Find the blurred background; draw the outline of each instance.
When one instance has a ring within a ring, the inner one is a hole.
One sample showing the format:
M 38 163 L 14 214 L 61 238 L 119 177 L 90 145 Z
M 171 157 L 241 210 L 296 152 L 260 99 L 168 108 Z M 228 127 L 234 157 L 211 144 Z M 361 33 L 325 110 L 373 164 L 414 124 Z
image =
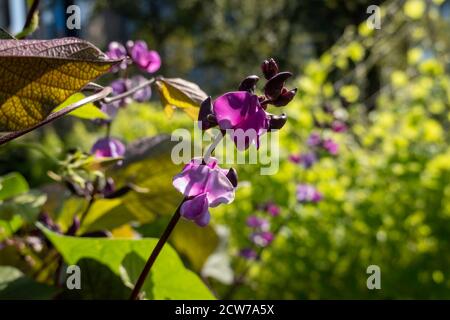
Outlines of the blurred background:
M 238 166 L 240 183 L 234 204 L 212 210 L 213 220 L 212 237 L 217 245 L 203 250 L 198 249 L 206 240 L 201 238 L 193 249 L 174 239 L 172 243 L 182 256 L 187 266 L 201 275 L 211 289 L 220 297 L 255 299 L 377 298 L 450 298 L 450 135 L 450 79 L 449 75 L 450 49 L 450 0 L 311 0 L 307 1 L 285 0 L 215 0 L 87 1 L 45 0 L 41 2 L 39 28 L 31 37 L 41 39 L 75 36 L 87 39 L 105 51 L 110 41 L 145 40 L 162 58 L 161 74 L 168 77 L 181 77 L 198 84 L 208 95 L 214 96 L 236 89 L 242 79 L 251 74 L 261 75 L 260 64 L 265 58 L 274 57 L 282 70 L 291 70 L 296 77 L 287 84 L 299 89 L 295 100 L 284 110 L 290 119 L 280 135 L 280 171 L 274 176 L 260 176 L 258 165 Z M 192 129 L 192 121 L 180 111 L 168 121 L 155 93 L 150 103 L 129 105 L 115 121 L 111 129 L 113 135 L 128 143 L 140 138 L 166 133 L 181 127 Z M 62 158 L 67 150 L 77 147 L 87 152 L 104 130 L 94 123 L 69 117 L 27 136 L 22 142 L 38 141 L 50 153 Z M 38 152 L 11 145 L 0 148 L 0 176 L 18 170 L 33 188 L 40 188 L 52 182 L 46 173 L 53 166 Z M 256 260 L 242 256 L 242 250 L 259 245 L 251 241 L 251 229 L 245 222 L 252 215 L 268 220 L 275 237 Z M 26 18 L 27 6 L 23 0 L 0 0 L 0 25 L 14 33 L 20 31 Z M 131 223 L 131 233 L 116 233 L 123 236 L 158 236 L 168 218 L 164 211 L 136 227 Z M 306 203 L 299 200 L 296 191 L 299 184 L 313 185 L 323 195 L 318 203 Z M 66 30 L 66 7 L 72 4 L 79 5 L 82 13 L 80 30 Z M 307 139 L 316 133 L 338 145 L 338 152 L 316 152 Z M 368 290 L 366 267 L 377 264 L 381 270 L 381 290 Z M 372 29 L 367 23 L 369 5 L 380 7 L 380 29 Z M 310 166 L 301 161 L 301 156 L 315 151 L 315 162 Z M 280 212 L 274 216 L 267 208 L 268 203 L 275 205 Z M 136 204 L 131 210 L 137 210 L 138 200 L 131 198 L 123 200 Z M 344 126 L 343 130 L 336 129 L 336 123 Z M 21 270 L 27 271 L 27 265 L 20 265 Z M 106 84 L 113 77 L 101 79 Z

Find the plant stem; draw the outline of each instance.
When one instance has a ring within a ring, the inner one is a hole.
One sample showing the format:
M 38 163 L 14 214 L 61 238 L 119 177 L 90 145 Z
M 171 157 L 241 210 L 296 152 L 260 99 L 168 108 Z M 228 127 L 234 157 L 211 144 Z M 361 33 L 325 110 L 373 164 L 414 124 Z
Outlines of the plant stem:
M 141 289 L 155 261 L 162 249 L 164 245 L 168 240 L 173 230 L 181 217 L 180 212 L 181 207 L 184 202 L 187 198 L 184 198 L 176 210 L 172 217 L 163 234 L 156 245 L 151 254 L 145 265 L 143 270 L 140 275 L 130 296 L 130 300 L 137 300 Z M 213 142 L 206 151 L 203 159 L 206 163 L 209 159 L 209 158 L 214 151 L 220 141 L 224 136 L 225 132 L 220 132 L 215 138 Z
M 181 217 L 180 212 L 181 205 L 184 203 L 184 199 L 180 204 L 172 217 L 163 234 L 156 245 L 152 252 L 143 269 L 135 285 L 130 297 L 130 300 L 137 300 L 142 287 L 155 261 L 162 249 L 164 245 L 168 240 L 172 232 L 180 218 Z
M 35 13 L 38 9 L 40 1 L 41 0 L 34 0 L 28 12 L 25 24 L 23 28 L 23 30 L 26 30 L 31 24 Z
M 153 84 L 156 80 L 155 78 L 151 78 L 135 87 L 121 94 L 111 97 L 105 97 L 103 100 L 104 102 L 108 104 L 115 101 L 120 100 L 129 96 L 140 90 L 149 85 Z

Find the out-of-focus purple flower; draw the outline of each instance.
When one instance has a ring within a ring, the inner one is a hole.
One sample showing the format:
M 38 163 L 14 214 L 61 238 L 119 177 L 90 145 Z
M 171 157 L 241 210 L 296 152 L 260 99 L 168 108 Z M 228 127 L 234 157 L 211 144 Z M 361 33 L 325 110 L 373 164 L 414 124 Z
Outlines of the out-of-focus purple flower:
M 268 202 L 265 207 L 266 212 L 267 212 L 272 216 L 274 217 L 279 215 L 281 211 L 279 206 L 272 202 Z
M 112 82 L 110 85 L 113 90 L 112 96 L 116 96 L 126 92 L 127 91 L 132 87 L 132 83 L 129 79 L 125 79 L 121 78 Z M 131 98 L 128 97 L 114 102 L 112 104 L 118 107 L 122 107 L 131 102 Z
M 270 226 L 269 222 L 266 219 L 258 217 L 254 215 L 252 215 L 248 217 L 246 221 L 247 226 L 253 228 L 263 230 L 268 230 Z
M 107 137 L 109 138 L 102 138 L 98 140 L 93 146 L 91 150 L 91 154 L 98 158 L 111 157 L 122 157 L 125 153 L 126 149 L 123 143 L 117 139 Z
M 218 165 L 216 159 L 211 157 L 206 165 L 203 163 L 201 158 L 195 158 L 183 168 L 182 172 L 173 178 L 173 186 L 184 195 L 187 199 L 182 205 L 180 209 L 180 214 L 187 219 L 195 222 L 200 226 L 206 226 L 209 222 L 210 218 L 209 207 L 215 207 L 222 203 L 228 204 L 234 200 L 235 190 L 236 185 L 231 182 L 229 176 L 231 170 L 221 169 Z
M 300 157 L 300 162 L 303 166 L 303 167 L 307 169 L 309 168 L 317 162 L 317 158 L 315 153 L 314 152 L 311 152 L 303 154 Z
M 306 203 L 310 202 L 315 203 L 319 202 L 322 198 L 322 194 L 318 191 L 317 192 L 316 188 L 310 185 L 306 184 L 301 184 L 297 185 L 297 193 L 296 191 L 297 201 L 298 201 L 302 203 Z
M 148 49 L 146 42 L 142 41 L 143 40 L 139 40 L 134 42 L 132 41 L 128 41 L 127 44 L 128 51 L 134 63 L 141 69 L 149 73 L 153 73 L 160 69 L 161 63 L 161 59 L 157 51 L 151 50 Z
M 257 257 L 258 256 L 256 251 L 250 248 L 244 248 L 240 250 L 239 255 L 244 258 L 248 260 L 255 260 Z
M 127 53 L 126 49 L 121 43 L 114 41 L 109 44 L 108 50 L 106 53 L 109 59 L 116 60 L 122 59 L 122 62 L 117 66 L 112 67 L 111 71 L 113 72 L 117 72 L 121 69 L 126 69 L 128 64 L 127 57 Z
M 274 239 L 274 235 L 271 232 L 267 231 L 263 231 L 261 232 L 257 232 L 250 235 L 250 240 L 256 245 L 261 247 L 265 247 L 269 245 L 273 240 Z
M 333 121 L 331 126 L 333 131 L 337 133 L 341 133 L 347 131 L 347 125 L 343 122 L 338 120 L 334 120 L 336 121 Z
M 232 137 L 236 145 L 239 150 L 246 150 L 252 142 L 259 148 L 259 136 L 266 132 L 269 127 L 269 119 L 268 115 L 262 107 L 257 96 L 245 91 L 236 91 L 227 93 L 217 98 L 213 104 L 213 111 L 221 130 L 233 129 Z
M 311 133 L 307 140 L 307 144 L 312 147 L 320 145 L 322 141 L 322 139 L 319 133 L 315 132 Z
M 291 162 L 295 164 L 300 164 L 301 159 L 301 155 L 299 154 L 290 154 L 288 158 L 290 162 Z
M 324 140 L 322 145 L 324 149 L 332 155 L 337 155 L 339 152 L 339 144 L 338 144 L 333 140 L 330 138 Z
M 141 103 L 147 101 L 151 98 L 152 93 L 150 85 L 148 85 L 135 92 L 132 97 L 136 101 Z M 140 75 L 138 75 L 131 78 L 130 85 L 130 89 L 138 86 L 143 84 L 143 83 L 147 81 L 147 79 Z

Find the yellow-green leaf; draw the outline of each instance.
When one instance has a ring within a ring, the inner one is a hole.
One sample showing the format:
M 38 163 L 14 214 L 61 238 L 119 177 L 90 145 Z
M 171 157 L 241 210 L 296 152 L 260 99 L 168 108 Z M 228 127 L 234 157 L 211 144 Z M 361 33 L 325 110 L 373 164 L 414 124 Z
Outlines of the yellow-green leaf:
M 170 118 L 173 114 L 175 108 L 180 108 L 190 117 L 195 120 L 198 118 L 199 109 L 201 102 L 207 98 L 206 93 L 201 90 L 197 84 L 178 78 L 163 78 L 157 80 L 156 83 L 166 115 Z
M 115 64 L 120 61 L 108 60 L 105 54 L 87 41 L 74 38 L 63 38 L 51 40 L 0 40 L 0 131 L 16 131 L 31 127 L 45 119 L 53 109 L 94 79 L 105 73 Z
M 92 103 L 87 104 L 82 106 L 69 113 L 69 115 L 83 119 L 93 120 L 94 119 L 109 119 L 108 115 L 102 111 Z M 85 98 L 85 96 L 81 93 L 76 93 L 71 96 L 56 108 L 52 112 L 56 112 L 64 108 Z

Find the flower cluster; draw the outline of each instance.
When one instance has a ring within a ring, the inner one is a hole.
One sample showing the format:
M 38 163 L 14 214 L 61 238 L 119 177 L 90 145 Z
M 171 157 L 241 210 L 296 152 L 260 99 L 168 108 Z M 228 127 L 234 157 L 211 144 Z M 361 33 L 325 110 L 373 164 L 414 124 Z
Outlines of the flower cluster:
M 231 203 L 234 199 L 237 182 L 237 176 L 234 169 L 225 170 L 220 168 L 216 159 L 211 157 L 206 164 L 203 159 L 197 158 L 192 159 L 190 163 L 186 165 L 180 174 L 176 175 L 173 179 L 173 186 L 184 195 L 185 199 L 180 209 L 180 214 L 185 218 L 193 221 L 200 226 L 206 226 L 210 220 L 210 214 L 208 208 L 215 207 L 222 203 L 226 204 Z
M 271 114 L 266 111 L 268 104 L 273 105 L 276 107 L 281 107 L 287 105 L 295 96 L 297 89 L 288 90 L 285 86 L 286 80 L 293 75 L 289 72 L 279 72 L 278 66 L 273 59 L 268 59 L 262 65 L 262 70 L 267 81 L 264 87 L 264 95 L 259 96 L 254 93 L 259 77 L 255 75 L 249 76 L 243 80 L 239 86 L 238 91 L 228 92 L 218 97 L 213 102 L 210 97 L 204 101 L 201 106 L 198 120 L 202 129 L 205 130 L 218 125 L 221 130 L 231 132 L 231 137 L 239 150 L 245 150 L 253 143 L 259 149 L 259 137 L 266 132 L 274 130 L 281 129 L 287 121 L 287 117 L 285 114 L 277 115 Z
M 149 73 L 153 73 L 160 69 L 161 63 L 161 59 L 158 53 L 153 50 L 149 50 L 147 44 L 143 40 L 139 40 L 134 42 L 129 40 L 125 46 L 118 42 L 111 42 L 106 53 L 107 56 L 111 59 L 117 60 L 122 59 L 122 61 L 117 67 L 113 67 L 112 71 L 115 72 L 126 69 L 131 62 L 135 63 L 140 69 L 144 71 Z M 128 59 L 128 56 L 131 57 L 131 60 Z
M 322 195 L 314 186 L 306 184 L 300 184 L 298 185 L 297 186 L 296 193 L 297 201 L 301 203 L 316 203 L 320 201 L 323 197 Z
M 277 107 L 286 106 L 294 97 L 297 89 L 289 90 L 284 87 L 286 80 L 293 75 L 289 72 L 280 72 L 276 63 L 272 58 L 262 63 L 262 70 L 267 82 L 264 88 L 264 96 L 257 96 L 254 92 L 258 78 L 257 76 L 249 76 L 241 82 L 238 91 L 230 92 L 221 95 L 213 103 L 210 97 L 203 101 L 199 113 L 199 120 L 201 128 L 205 130 L 217 125 L 223 130 L 234 129 L 243 132 L 246 138 L 243 146 L 237 143 L 238 137 L 235 131 L 231 133 L 238 149 L 247 149 L 251 142 L 259 146 L 259 136 L 268 130 L 281 129 L 287 120 L 286 115 L 278 116 L 272 115 L 266 112 L 267 105 L 271 104 Z M 181 173 L 175 176 L 173 180 L 173 186 L 185 196 L 184 200 L 180 208 L 180 215 L 187 219 L 195 222 L 200 226 L 206 226 L 210 220 L 209 208 L 217 206 L 222 203 L 231 203 L 234 199 L 234 191 L 237 186 L 237 172 L 233 169 L 225 170 L 220 168 L 215 158 L 207 159 L 194 159 L 184 167 Z M 261 246 L 268 245 L 272 240 L 273 235 L 267 231 L 263 225 L 258 225 L 258 231 L 252 235 L 253 242 Z M 272 204 L 268 209 L 272 216 L 278 216 L 279 208 Z M 251 137 L 245 133 L 249 130 L 255 131 L 255 136 Z M 257 224 L 262 221 L 256 220 L 247 222 Z

